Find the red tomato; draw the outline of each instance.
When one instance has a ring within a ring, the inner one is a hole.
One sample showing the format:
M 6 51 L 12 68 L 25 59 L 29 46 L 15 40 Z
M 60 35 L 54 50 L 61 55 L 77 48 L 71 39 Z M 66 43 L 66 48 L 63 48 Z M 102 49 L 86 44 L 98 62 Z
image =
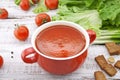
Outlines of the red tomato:
M 5 9 L 0 8 L 0 19 L 4 19 L 8 18 L 8 11 Z
M 90 43 L 92 43 L 96 38 L 96 32 L 95 32 L 92 30 L 87 30 L 88 33 L 90 38 Z
M 20 26 L 18 27 L 14 30 L 14 34 L 17 39 L 23 41 L 25 41 L 28 37 L 29 35 L 29 31 L 27 27 L 25 26 Z
M 47 22 L 50 22 L 51 20 L 49 15 L 45 13 L 40 13 L 42 14 L 38 14 L 35 19 L 35 22 L 37 26 L 39 26 Z
M 20 5 L 21 9 L 26 11 L 30 9 L 30 5 L 29 0 L 21 0 Z
M 32 0 L 33 3 L 36 4 L 41 0 Z
M 3 63 L 3 59 L 1 55 L 0 57 L 0 67 L 2 67 Z
M 58 7 L 58 0 L 45 0 L 45 4 L 47 8 L 51 10 L 59 8 Z

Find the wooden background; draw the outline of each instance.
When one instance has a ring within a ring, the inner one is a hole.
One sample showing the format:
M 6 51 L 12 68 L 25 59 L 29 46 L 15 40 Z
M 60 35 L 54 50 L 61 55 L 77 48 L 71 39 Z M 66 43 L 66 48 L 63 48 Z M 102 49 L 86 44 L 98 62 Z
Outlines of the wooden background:
M 45 71 L 40 67 L 36 64 L 38 63 L 32 64 L 25 64 L 21 59 L 21 52 L 25 49 L 29 47 L 31 47 L 31 37 L 34 32 L 37 28 L 37 27 L 35 24 L 34 19 L 36 15 L 32 11 L 33 7 L 28 11 L 27 12 L 22 10 L 17 6 L 14 4 L 14 0 L 0 0 L 0 8 L 5 8 L 8 10 L 9 14 L 9 18 L 4 20 L 0 20 L 0 55 L 2 55 L 4 59 L 4 64 L 2 68 L 0 70 L 0 80 L 94 80 L 94 71 L 99 70 L 100 70 L 99 66 L 98 66 L 94 60 L 94 59 L 97 55 L 102 54 L 106 56 L 107 59 L 109 56 L 107 51 L 104 45 L 90 45 L 89 49 L 88 50 L 88 56 L 85 62 L 82 67 L 78 69 L 74 72 L 70 74 L 66 75 L 54 75 L 50 74 Z M 30 32 L 29 38 L 25 41 L 23 42 L 19 41 L 14 37 L 13 33 L 15 26 L 13 25 L 17 24 L 21 25 L 23 24 L 27 26 Z M 105 72 L 105 74 L 108 80 L 120 80 L 120 72 L 119 69 L 117 75 L 113 77 L 109 77 Z M 57 11 L 51 11 L 47 13 L 51 16 L 55 15 L 55 12 Z M 116 60 L 120 58 L 120 56 L 114 56 Z

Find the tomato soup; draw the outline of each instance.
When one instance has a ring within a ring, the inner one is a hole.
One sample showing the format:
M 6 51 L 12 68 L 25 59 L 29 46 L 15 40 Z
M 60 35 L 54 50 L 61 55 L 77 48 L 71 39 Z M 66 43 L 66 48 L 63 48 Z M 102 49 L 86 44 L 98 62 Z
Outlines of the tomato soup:
M 63 58 L 75 55 L 77 54 L 85 47 L 86 41 L 84 36 L 81 32 L 74 28 L 69 26 L 61 25 L 56 25 L 45 29 L 38 34 L 35 41 L 36 46 L 39 51 L 45 55 L 52 57 L 61 58 Z

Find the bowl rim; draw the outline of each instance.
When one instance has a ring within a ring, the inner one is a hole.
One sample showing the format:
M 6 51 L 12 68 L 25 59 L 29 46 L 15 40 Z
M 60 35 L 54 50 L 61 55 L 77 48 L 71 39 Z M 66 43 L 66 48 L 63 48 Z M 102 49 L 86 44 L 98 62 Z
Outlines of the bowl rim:
M 54 60 L 66 60 L 75 58 L 79 56 L 84 53 L 87 49 L 90 43 L 90 39 L 88 34 L 86 30 L 81 26 L 73 22 L 67 21 L 62 21 L 64 20 L 60 21 L 52 21 L 44 24 L 38 27 L 33 34 L 32 37 L 31 41 L 32 45 L 32 46 L 38 54 L 46 58 Z M 78 53 L 78 54 L 71 56 L 63 58 L 60 58 L 48 56 L 40 52 L 39 51 L 36 47 L 35 42 L 35 40 L 38 34 L 43 30 L 49 27 L 54 26 L 55 25 L 66 25 L 74 28 L 78 30 L 82 33 L 83 33 L 84 36 L 86 41 L 86 44 L 83 50 Z

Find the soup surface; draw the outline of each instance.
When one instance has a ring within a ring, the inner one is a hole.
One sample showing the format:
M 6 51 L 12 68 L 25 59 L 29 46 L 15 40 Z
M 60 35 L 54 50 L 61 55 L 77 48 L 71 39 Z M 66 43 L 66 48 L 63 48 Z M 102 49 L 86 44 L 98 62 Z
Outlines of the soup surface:
M 35 41 L 36 46 L 39 51 L 44 54 L 51 57 L 63 58 L 75 55 L 79 53 L 85 46 L 85 42 L 86 43 L 84 35 L 79 31 L 76 29 L 69 26 L 61 25 L 56 25 L 45 29 L 38 34 Z

